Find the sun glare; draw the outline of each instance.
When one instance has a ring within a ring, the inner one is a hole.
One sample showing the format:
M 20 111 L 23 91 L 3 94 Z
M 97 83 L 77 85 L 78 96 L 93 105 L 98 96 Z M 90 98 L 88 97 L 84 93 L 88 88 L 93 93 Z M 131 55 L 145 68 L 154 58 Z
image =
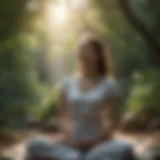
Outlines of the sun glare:
M 54 15 L 54 20 L 56 24 L 60 24 L 65 23 L 68 18 L 69 12 L 67 6 L 66 7 L 65 3 L 57 3 L 59 4 L 55 4 L 53 10 L 53 15 L 54 13 L 53 17 Z
M 71 13 L 72 11 L 71 12 L 70 8 L 71 7 L 77 10 L 78 12 L 78 9 L 83 8 L 84 4 L 84 0 L 66 0 L 60 1 L 60 0 L 56 2 L 55 3 L 50 1 L 51 2 L 47 3 L 46 14 L 47 23 L 50 27 L 59 26 L 64 26 L 64 24 L 68 22 L 71 14 L 73 15 L 75 13 Z M 70 6 L 69 8 L 69 3 L 70 5 Z
M 66 4 L 61 2 L 62 3 L 58 2 L 60 3 L 49 3 L 47 6 L 47 12 L 46 17 L 47 15 L 46 19 L 47 17 L 47 25 L 48 23 L 50 27 L 54 27 L 56 25 L 62 25 L 67 22 L 67 21 L 69 17 L 69 11 Z
M 69 0 L 71 5 L 74 9 L 79 9 L 77 10 L 84 8 L 85 2 L 84 4 L 84 0 Z

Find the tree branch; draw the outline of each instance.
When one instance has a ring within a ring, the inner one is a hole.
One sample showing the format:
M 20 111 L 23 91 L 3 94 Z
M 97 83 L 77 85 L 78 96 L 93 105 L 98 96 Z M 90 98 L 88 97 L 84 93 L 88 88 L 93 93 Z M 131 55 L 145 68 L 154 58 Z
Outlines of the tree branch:
M 157 41 L 156 40 L 156 39 L 143 23 L 139 20 L 133 12 L 130 6 L 130 1 L 128 0 L 120 0 L 120 4 L 122 9 L 125 14 L 126 17 L 130 23 L 140 34 L 146 41 L 149 45 L 152 52 L 157 59 L 158 57 L 159 63 L 160 61 L 160 47 Z

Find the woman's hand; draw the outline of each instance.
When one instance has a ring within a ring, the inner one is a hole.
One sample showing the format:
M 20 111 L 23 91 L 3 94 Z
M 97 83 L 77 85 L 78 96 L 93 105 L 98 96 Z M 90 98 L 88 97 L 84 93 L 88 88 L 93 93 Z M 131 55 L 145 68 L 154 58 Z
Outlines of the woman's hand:
M 69 145 L 73 146 L 75 148 L 83 150 L 87 150 L 95 146 L 96 144 L 95 145 L 94 141 L 86 141 L 80 142 L 82 141 L 77 142 L 72 140 L 72 142 L 70 139 L 69 144 Z
M 107 133 L 106 132 L 102 133 L 99 137 L 86 141 L 77 141 L 79 142 L 72 140 L 74 139 L 67 139 L 67 144 L 69 144 L 69 145 L 79 149 L 86 150 L 90 149 L 99 144 L 100 143 L 101 143 L 110 139 L 111 139 L 111 135 L 108 131 Z

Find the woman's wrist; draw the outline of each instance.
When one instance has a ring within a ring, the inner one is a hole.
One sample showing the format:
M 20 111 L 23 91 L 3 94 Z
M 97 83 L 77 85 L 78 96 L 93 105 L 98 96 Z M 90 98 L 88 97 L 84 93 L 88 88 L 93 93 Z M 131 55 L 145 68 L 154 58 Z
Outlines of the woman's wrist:
M 95 140 L 94 144 L 96 145 L 97 144 L 101 143 L 110 139 L 111 139 L 112 135 L 112 132 L 110 131 L 105 131 L 107 130 L 103 131 L 101 135 L 96 139 Z

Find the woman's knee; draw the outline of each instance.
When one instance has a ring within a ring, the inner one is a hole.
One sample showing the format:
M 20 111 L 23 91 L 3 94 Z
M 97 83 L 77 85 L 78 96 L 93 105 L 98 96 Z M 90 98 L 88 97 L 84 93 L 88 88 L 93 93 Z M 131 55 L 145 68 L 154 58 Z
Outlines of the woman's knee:
M 48 142 L 50 141 L 43 139 L 45 140 L 37 138 L 36 138 L 32 138 L 28 140 L 27 145 L 27 153 L 31 155 L 36 155 L 44 153 L 47 149 L 50 143 Z
M 87 159 L 92 160 L 96 159 L 100 159 L 100 157 L 103 157 L 107 159 L 109 157 L 118 157 L 119 155 L 123 157 L 127 157 L 124 155 L 130 155 L 132 152 L 132 145 L 130 143 L 122 141 L 114 140 L 112 141 L 106 142 L 96 147 L 88 153 L 87 158 Z
M 49 150 L 50 145 L 49 140 L 37 138 L 32 138 L 28 140 L 26 146 L 27 149 L 25 150 L 27 150 L 26 155 L 27 158 L 25 159 L 29 160 L 33 160 L 37 159 L 39 160 L 39 158 L 46 156 L 47 152 L 48 148 Z
M 27 150 L 35 150 L 35 147 L 36 149 L 39 145 L 39 140 L 35 139 L 29 139 L 27 142 Z
M 119 150 L 122 156 L 123 158 L 124 156 L 124 160 L 126 160 L 130 159 L 131 160 L 135 160 L 136 158 L 134 151 L 133 145 L 131 143 L 127 142 L 121 141 L 119 145 Z
M 125 153 L 134 151 L 133 150 L 133 146 L 130 142 L 124 141 L 116 141 L 115 144 L 115 148 L 116 148 L 123 153 L 124 152 Z

